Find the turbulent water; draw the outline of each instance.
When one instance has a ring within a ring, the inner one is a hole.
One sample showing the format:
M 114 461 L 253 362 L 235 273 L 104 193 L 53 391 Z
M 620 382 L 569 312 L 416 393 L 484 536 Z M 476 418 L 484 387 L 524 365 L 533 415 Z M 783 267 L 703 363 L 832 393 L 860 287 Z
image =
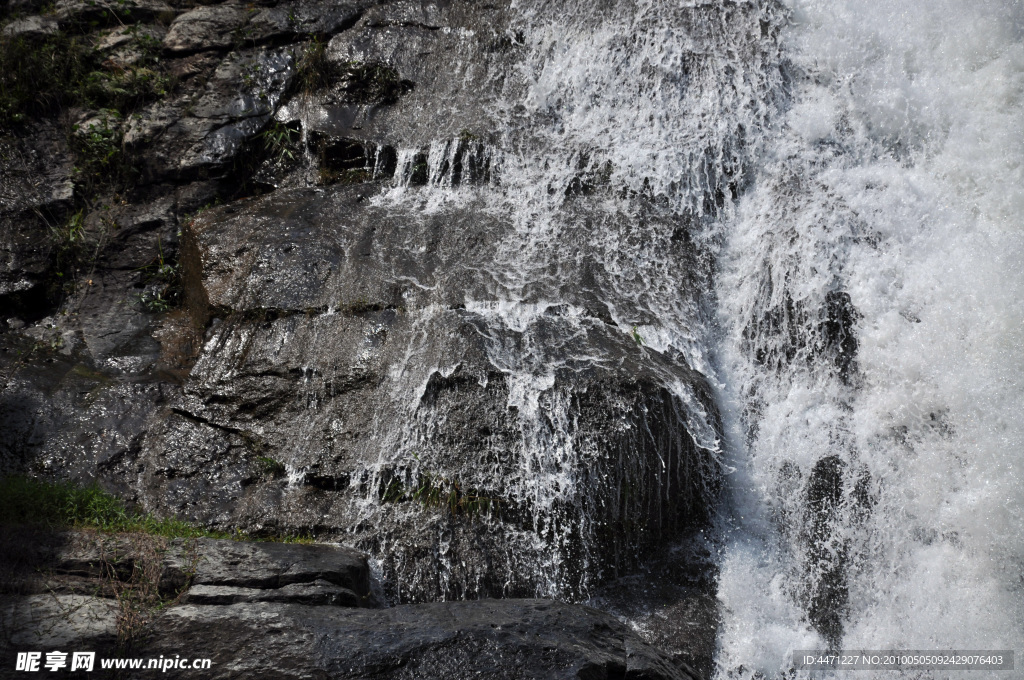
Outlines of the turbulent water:
M 753 184 L 723 225 L 725 240 L 717 289 L 723 338 L 721 367 L 730 418 L 735 528 L 728 531 L 719 590 L 727 618 L 720 636 L 719 667 L 778 671 L 788 666 L 787 650 L 839 644 L 845 648 L 1020 649 L 1024 638 L 1022 499 L 1024 464 L 1024 236 L 1021 230 L 1024 141 L 1024 7 L 1018 2 L 793 2 L 782 49 L 795 68 L 791 106 L 766 133 Z M 857 347 L 828 347 L 828 334 L 847 324 Z M 815 608 L 827 604 L 840 613 L 833 621 Z M 811 539 L 827 543 L 827 551 L 810 547 Z
M 546 399 L 557 366 L 608 360 L 552 347 L 541 320 L 552 313 L 576 329 L 588 324 L 579 308 L 563 304 L 563 290 L 588 276 L 581 253 L 597 254 L 599 286 L 611 323 L 661 355 L 687 363 L 717 383 L 725 427 L 723 441 L 684 384 L 665 374 L 688 409 L 681 415 L 697 442 L 725 464 L 727 489 L 717 523 L 722 616 L 717 663 L 721 678 L 784 673 L 794 648 L 990 649 L 1024 647 L 1024 236 L 1019 220 L 1024 211 L 1024 4 L 1011 1 L 791 0 L 785 4 L 639 1 L 528 3 L 514 8 L 509 40 L 526 54 L 500 84 L 491 115 L 502 124 L 486 145 L 437 139 L 427 153 L 427 190 L 409 187 L 421 149 L 399 150 L 395 189 L 378 201 L 414 204 L 431 212 L 471 203 L 512 220 L 490 272 L 487 299 L 466 299 L 466 309 L 525 339 L 512 349 L 493 333 L 489 359 L 512 377 L 511 401 L 527 424 L 545 410 L 548 425 L 523 433 L 533 457 L 524 464 L 539 503 L 551 503 L 571 480 L 556 477 L 575 445 L 549 426 L 568 414 Z M 463 166 L 487 167 L 473 186 L 457 186 L 450 173 L 461 153 Z M 672 242 L 684 238 L 690 258 L 669 257 Z

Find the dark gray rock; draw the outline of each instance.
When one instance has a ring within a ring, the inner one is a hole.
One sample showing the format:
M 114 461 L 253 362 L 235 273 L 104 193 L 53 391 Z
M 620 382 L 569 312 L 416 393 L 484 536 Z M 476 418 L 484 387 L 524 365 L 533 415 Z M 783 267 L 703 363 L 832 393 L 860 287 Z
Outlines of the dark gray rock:
M 353 27 L 331 38 L 327 55 L 336 72 L 343 75 L 353 65 L 385 66 L 402 87 L 394 89 L 390 96 L 352 96 L 352 81 L 338 76 L 329 89 L 285 107 L 279 115 L 282 120 L 301 120 L 305 128 L 336 138 L 354 139 L 379 145 L 399 143 L 406 148 L 422 148 L 437 140 L 457 138 L 467 130 L 483 138 L 499 127 L 495 117 L 496 99 L 513 77 L 518 50 L 495 49 L 506 37 L 509 22 L 506 8 L 492 4 L 396 2 L 377 4 L 367 10 Z
M 263 129 L 289 89 L 295 74 L 295 50 L 291 47 L 269 48 L 261 47 L 235 50 L 210 69 L 209 63 L 198 68 L 208 72 L 205 84 L 200 91 L 192 90 L 172 98 L 157 101 L 128 118 L 123 142 L 130 147 L 144 151 L 145 175 L 152 180 L 173 179 L 196 179 L 196 171 L 225 170 L 243 149 L 246 142 Z
M 213 658 L 209 678 L 247 677 L 252 678 L 416 678 L 425 680 L 482 675 L 498 679 L 572 678 L 687 679 L 695 677 L 640 640 L 624 625 L 597 610 L 542 600 L 485 601 L 401 606 L 384 610 L 361 610 L 269 604 L 239 604 L 224 606 L 187 605 L 171 608 L 151 625 L 152 638 L 139 651 L 150 656 L 179 654 L 187 648 L 193 656 Z
M 261 42 L 286 38 L 296 38 L 307 35 L 331 35 L 351 27 L 361 16 L 366 7 L 373 3 L 366 0 L 354 0 L 327 2 L 320 0 L 298 0 L 271 7 L 262 8 L 251 16 L 245 29 L 246 39 Z
M 212 666 L 203 673 L 212 678 L 388 678 L 444 679 L 484 675 L 502 680 L 567 679 L 693 680 L 699 677 L 686 666 L 674 663 L 614 618 L 590 608 L 542 600 L 486 601 L 408 605 L 382 610 L 372 610 L 258 602 L 223 605 L 175 605 L 159 613 L 139 632 L 127 655 L 175 658 L 187 650 L 191 658 L 211 658 Z M 14 653 L 29 649 L 92 650 L 101 658 L 126 654 L 116 650 L 119 609 L 115 601 L 86 595 L 0 596 L 0 658 L 12 668 Z
M 28 527 L 5 527 L 9 532 L 0 543 L 0 573 L 5 576 L 0 592 L 17 593 L 76 593 L 114 595 L 109 586 L 111 580 L 129 582 L 137 569 L 149 570 L 163 596 L 171 599 L 184 592 L 191 603 L 222 604 L 241 602 L 289 602 L 318 605 L 373 606 L 368 565 L 364 554 L 338 545 L 247 542 L 205 538 L 172 540 L 145 534 L 110 534 L 94 531 L 45 531 Z
M 683 425 L 685 406 L 664 387 L 668 379 L 690 383 L 695 399 L 709 405 L 707 385 L 679 359 L 640 348 L 627 331 L 585 311 L 596 306 L 587 286 L 558 292 L 564 302 L 515 329 L 488 300 L 492 293 L 486 267 L 509 232 L 500 219 L 463 209 L 427 216 L 369 204 L 359 186 L 285 192 L 207 212 L 186 226 L 183 247 L 185 288 L 196 324 L 211 321 L 203 347 L 170 416 L 147 436 L 140 465 L 146 506 L 220 525 L 339 533 L 381 559 L 393 596 L 405 600 L 544 592 L 581 596 L 595 583 L 630 568 L 645 550 L 703 520 L 716 483 L 715 465 L 695 444 Z M 529 346 L 536 357 L 537 386 L 517 384 L 507 363 Z M 280 463 L 280 471 L 269 475 L 258 462 L 268 457 Z M 594 286 L 600 285 L 594 263 L 581 262 Z M 544 457 L 547 447 L 564 452 L 559 460 Z
M 111 478 L 111 487 L 120 491 L 130 500 L 134 495 L 124 475 L 133 470 L 138 451 L 138 436 L 149 427 L 149 420 L 164 397 L 166 387 L 148 380 L 118 379 L 123 370 L 130 373 L 137 362 L 146 362 L 145 348 L 139 348 L 140 355 L 129 345 L 104 368 L 97 368 L 78 351 L 69 350 L 65 355 L 59 348 L 62 342 L 73 343 L 75 338 L 57 334 L 32 341 L 26 338 L 6 337 L 0 355 L 5 374 L 4 389 L 0 396 L 0 418 L 4 423 L 4 435 L 0 440 L 0 471 L 6 474 L 31 472 L 87 482 L 96 478 L 98 470 Z M 23 361 L 26 355 L 34 361 Z
M 353 591 L 323 580 L 318 580 L 311 583 L 295 583 L 272 589 L 252 588 L 231 586 L 193 585 L 184 597 L 183 602 L 198 605 L 220 605 L 262 602 L 283 602 L 319 606 L 325 605 L 359 607 L 362 599 Z
M 243 3 L 225 3 L 206 6 L 200 6 L 177 17 L 170 26 L 164 40 L 164 48 L 173 54 L 215 49 L 225 49 L 243 40 L 240 30 L 248 20 L 250 12 Z
M 369 572 L 364 554 L 339 546 L 227 541 L 212 539 L 196 539 L 194 549 L 200 555 L 192 579 L 193 585 L 226 586 L 254 589 L 281 588 L 295 584 L 310 584 L 323 581 L 356 593 L 362 598 L 370 594 Z
M 15 38 L 19 37 L 32 38 L 41 38 L 52 35 L 58 31 L 58 23 L 56 18 L 47 16 L 29 16 L 12 21 L 3 28 L 2 35 L 6 38 Z
M 712 558 L 713 546 L 708 544 L 701 533 L 680 542 L 648 562 L 636 573 L 622 577 L 600 588 L 588 604 L 630 622 L 634 631 L 648 643 L 707 677 L 714 676 L 717 635 L 721 614 L 717 597 L 717 569 Z
M 617 678 L 693 680 L 698 675 L 645 642 L 614 617 L 591 608 L 538 599 L 421 604 L 382 609 L 361 609 L 368 584 L 365 557 L 337 546 L 245 543 L 208 539 L 171 541 L 147 535 L 109 535 L 82 531 L 42 532 L 26 527 L 5 527 L 0 556 L 0 657 L 5 663 L 18 651 L 41 649 L 95 650 L 100 658 L 123 655 L 173 658 L 187 649 L 192 658 L 212 658 L 211 677 L 295 678 L 445 678 L 484 674 L 498 678 Z M 160 591 L 170 606 L 154 607 L 139 573 L 160 573 Z M 46 590 L 32 590 L 23 578 Z
M 116 644 L 118 608 L 116 601 L 84 595 L 48 594 L 24 596 L 0 595 L 0 654 L 6 671 L 13 669 L 15 653 L 19 651 L 56 650 L 109 650 Z
M 34 320 L 46 315 L 42 307 L 53 266 L 54 234 L 64 226 L 74 197 L 73 165 L 65 135 L 55 123 L 43 122 L 33 126 L 31 133 L 21 137 L 3 136 L 0 140 L 0 307 L 24 313 Z
M 142 61 L 146 58 L 147 54 L 141 43 L 145 41 L 160 43 L 166 33 L 166 28 L 158 24 L 152 25 L 143 25 L 134 24 L 115 27 L 101 37 L 96 44 L 96 50 L 103 53 L 106 57 L 105 64 L 118 69 L 125 69 Z
M 700 294 L 658 271 L 614 270 L 628 258 L 648 262 L 653 251 L 675 271 L 699 270 L 680 218 L 645 203 L 636 215 L 607 215 L 587 204 L 567 202 L 570 226 L 552 252 L 521 259 L 515 226 L 491 202 L 463 197 L 450 208 L 426 209 L 382 195 L 380 184 L 289 190 L 191 215 L 206 204 L 271 188 L 337 181 L 317 170 L 356 170 L 341 181 L 388 178 L 399 167 L 398 184 L 474 183 L 501 187 L 487 155 L 498 134 L 532 122 L 504 104 L 517 100 L 524 40 L 501 6 L 473 3 L 297 2 L 268 7 L 230 3 L 192 8 L 166 29 L 150 25 L 143 34 L 165 39 L 162 67 L 176 85 L 125 118 L 123 145 L 138 173 L 138 186 L 125 195 L 86 198 L 99 207 L 85 218 L 91 234 L 101 234 L 103 219 L 117 225 L 95 241 L 95 260 L 79 273 L 77 288 L 29 314 L 53 269 L 53 254 L 38 237 L 76 210 L 68 150 L 30 166 L 36 192 L 25 194 L 4 174 L 1 234 L 0 296 L 19 296 L 0 342 L 0 470 L 99 481 L 150 511 L 259 532 L 307 531 L 356 545 L 380 560 L 388 596 L 399 601 L 544 594 L 583 599 L 600 583 L 630 571 L 655 547 L 706 521 L 719 473 L 708 451 L 716 426 L 709 386 L 681 355 L 643 347 L 629 329 L 655 312 L 631 309 L 622 288 L 645 288 L 696 308 Z M 323 603 L 359 590 L 310 567 L 297 582 L 282 583 L 286 568 L 201 582 L 196 598 L 241 603 L 280 598 Z M 141 303 L 153 262 L 177 257 L 179 228 L 187 309 L 161 316 Z M 258 179 L 274 122 L 302 123 L 289 178 Z M 313 35 L 329 39 L 326 89 L 297 92 L 296 72 Z M 132 64 L 125 31 L 107 23 L 96 44 L 114 63 Z M 68 22 L 86 18 L 82 3 L 67 2 Z M 610 235 L 605 247 L 584 236 L 594 230 Z M 167 15 L 161 4 L 129 6 Z

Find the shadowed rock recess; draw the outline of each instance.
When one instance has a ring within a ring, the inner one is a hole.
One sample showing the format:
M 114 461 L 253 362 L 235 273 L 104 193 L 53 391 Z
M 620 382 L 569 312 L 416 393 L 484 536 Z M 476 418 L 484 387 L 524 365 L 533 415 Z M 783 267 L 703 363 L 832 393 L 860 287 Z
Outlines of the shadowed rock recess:
M 692 344 L 699 345 L 711 268 L 697 234 L 743 182 L 738 168 L 714 170 L 740 141 L 698 141 L 689 156 L 702 177 L 671 185 L 692 198 L 684 207 L 655 190 L 614 185 L 613 165 L 595 149 L 574 151 L 528 212 L 514 210 L 528 184 L 513 166 L 549 143 L 539 130 L 561 129 L 557 120 L 517 104 L 536 96 L 528 81 L 542 53 L 529 32 L 540 31 L 549 3 L 496 4 L 362 0 L 192 4 L 186 0 L 117 3 L 16 1 L 2 11 L 4 64 L 11 63 L 0 113 L 0 473 L 97 483 L 150 513 L 258 536 L 304 534 L 368 554 L 376 583 L 372 593 L 365 561 L 341 575 L 351 553 L 327 547 L 200 543 L 201 561 L 178 585 L 174 602 L 146 624 L 146 654 L 190 653 L 216 658 L 213 677 L 451 677 L 471 671 L 496 677 L 689 678 L 684 661 L 710 671 L 717 617 L 709 552 L 688 547 L 710 519 L 717 498 L 719 421 L 701 352 L 644 335 L 666 313 L 693 321 Z M 692 51 L 679 75 L 650 72 L 696 102 L 715 100 L 715 40 L 731 40 L 729 53 L 754 70 L 765 60 L 751 37 L 773 35 L 775 18 L 754 7 L 697 3 L 675 18 Z M 533 598 L 596 603 L 643 618 L 629 591 L 651 559 L 689 575 L 654 604 L 695 620 L 684 650 L 658 627 L 673 658 L 652 648 L 607 613 Z M 26 606 L 44 618 L 67 597 L 103 618 L 111 599 L 68 586 L 62 590 L 8 589 L 8 623 Z M 19 54 L 72 54 L 58 73 Z M 113 646 L 112 627 L 98 624 L 79 635 Z M 49 570 L 68 561 L 49 554 L 37 559 Z M 8 652 L 26 639 L 15 622 Z

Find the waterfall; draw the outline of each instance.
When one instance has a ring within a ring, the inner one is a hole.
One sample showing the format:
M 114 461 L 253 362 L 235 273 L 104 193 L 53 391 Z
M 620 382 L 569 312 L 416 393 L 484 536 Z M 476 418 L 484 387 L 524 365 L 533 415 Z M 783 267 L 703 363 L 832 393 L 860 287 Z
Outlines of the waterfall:
M 536 595 L 586 597 L 588 588 L 568 585 L 564 553 L 538 565 L 525 559 L 569 492 L 582 490 L 585 446 L 572 435 L 573 408 L 554 387 L 556 371 L 578 372 L 623 361 L 599 343 L 575 342 L 600 328 L 633 337 L 653 358 L 690 437 L 727 473 L 715 527 L 721 612 L 717 661 L 719 677 L 759 677 L 787 672 L 794 648 L 1021 648 L 1024 642 L 1022 502 L 1024 467 L 1024 237 L 1020 231 L 1024 148 L 1024 8 L 1015 1 L 867 0 L 513 2 L 507 31 L 494 42 L 507 57 L 489 63 L 474 90 L 493 127 L 446 133 L 399 149 L 392 188 L 370 199 L 376 205 L 427 216 L 469 206 L 506 224 L 489 264 L 465 273 L 464 313 L 472 315 L 490 363 L 508 378 L 507 402 L 521 429 L 520 469 L 503 491 L 531 508 L 533 525 L 507 557 L 512 570 L 532 576 Z M 410 345 L 407 362 L 392 376 L 395 399 L 419 398 L 457 370 Z M 429 420 L 396 435 L 380 434 L 396 453 L 379 465 L 393 465 L 427 440 L 438 424 Z M 716 394 L 722 424 L 707 412 L 679 367 L 705 375 Z M 440 575 L 441 597 L 462 597 L 472 588 L 448 571 Z M 446 331 L 421 309 L 423 338 Z M 444 565 L 452 545 L 446 534 L 439 549 Z
M 1024 7 L 1014 2 L 793 1 L 781 43 L 793 66 L 792 105 L 765 133 L 750 188 L 721 226 L 725 240 L 718 264 L 717 296 L 722 335 L 720 355 L 731 464 L 732 517 L 721 525 L 724 540 L 719 597 L 725 611 L 718 660 L 721 678 L 782 673 L 793 649 L 1020 649 L 1024 640 L 1022 501 L 1024 473 L 1024 234 L 1021 229 L 1024 140 Z
M 408 360 L 388 377 L 394 402 L 407 404 L 402 428 L 382 417 L 376 437 L 383 444 L 365 513 L 380 513 L 375 494 L 396 479 L 409 486 L 426 473 L 471 484 L 516 510 L 516 526 L 503 526 L 508 574 L 500 592 L 586 599 L 594 586 L 637 562 L 641 534 L 675 530 L 678 512 L 699 525 L 702 506 L 715 502 L 722 449 L 720 425 L 706 381 L 715 381 L 713 271 L 721 236 L 718 223 L 745 186 L 752 134 L 768 125 L 786 95 L 776 40 L 785 15 L 776 4 L 636 1 L 614 2 L 514 2 L 503 34 L 493 38 L 464 30 L 452 63 L 469 63 L 479 41 L 504 54 L 474 86 L 492 124 L 398 146 L 392 188 L 370 199 L 374 206 L 420 220 L 471 213 L 491 218 L 501 234 L 487 260 L 438 281 L 415 281 L 420 289 L 458 284 L 462 299 L 458 313 L 412 306 L 407 313 L 419 330 L 405 354 Z M 437 468 L 420 459 L 457 416 L 430 405 L 438 388 L 466 380 L 503 397 L 518 429 L 514 448 L 495 469 Z M 393 559 L 400 598 L 457 598 L 492 592 L 462 560 L 466 542 L 440 531 L 436 559 L 442 573 L 436 578 L 418 562 Z M 420 339 L 443 337 L 468 318 L 502 384 L 425 351 Z M 585 409 L 603 409 L 597 400 L 607 398 L 622 415 L 613 440 L 592 441 Z M 617 371 L 647 391 L 634 397 L 578 380 Z M 610 558 L 599 544 L 620 529 L 625 537 Z M 359 42 L 354 42 L 339 59 L 358 57 Z M 439 123 L 427 117 L 414 130 Z

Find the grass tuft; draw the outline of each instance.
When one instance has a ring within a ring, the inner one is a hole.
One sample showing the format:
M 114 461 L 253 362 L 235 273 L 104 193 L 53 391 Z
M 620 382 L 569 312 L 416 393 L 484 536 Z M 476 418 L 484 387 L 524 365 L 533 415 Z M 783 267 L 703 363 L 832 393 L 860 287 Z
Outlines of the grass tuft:
M 122 500 L 103 490 L 95 483 L 84 487 L 73 482 L 45 481 L 22 476 L 0 477 L 0 525 L 41 525 L 51 528 L 65 528 L 94 529 L 104 532 L 134 532 L 169 538 L 198 538 L 203 537 L 244 541 L 253 540 L 294 543 L 313 543 L 313 539 L 308 535 L 272 535 L 255 537 L 241 530 L 231 532 L 215 531 L 175 518 L 159 518 L 151 514 L 130 510 Z
M 458 480 L 445 478 L 428 473 L 422 473 L 414 485 L 407 485 L 396 478 L 382 488 L 380 498 L 383 503 L 393 503 L 414 502 L 425 508 L 447 510 L 454 516 L 473 518 L 490 515 L 500 504 L 502 500 L 485 494 L 482 490 L 467 487 Z

